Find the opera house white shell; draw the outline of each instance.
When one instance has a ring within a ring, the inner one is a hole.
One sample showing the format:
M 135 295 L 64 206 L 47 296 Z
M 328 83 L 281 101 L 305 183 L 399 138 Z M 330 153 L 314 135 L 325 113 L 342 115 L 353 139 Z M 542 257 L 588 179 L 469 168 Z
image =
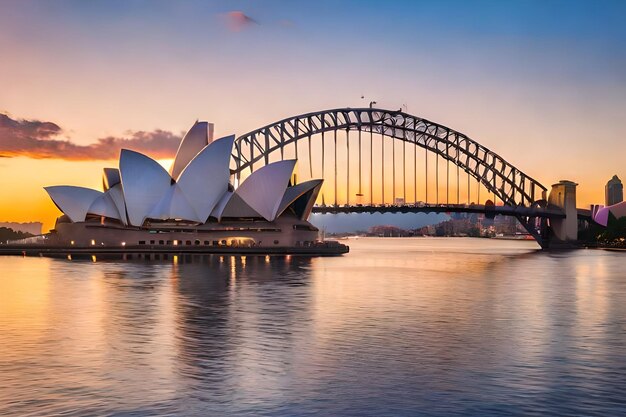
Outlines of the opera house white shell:
M 285 160 L 269 164 L 253 172 L 236 189 L 230 182 L 230 164 L 234 135 L 212 141 L 212 126 L 205 122 L 196 122 L 183 139 L 169 172 L 153 159 L 135 151 L 122 149 L 118 168 L 105 168 L 102 177 L 103 191 L 74 186 L 51 186 L 45 188 L 52 200 L 64 215 L 59 218 L 51 235 L 58 244 L 85 246 L 145 245 L 150 247 L 162 245 L 186 245 L 207 246 L 238 245 L 261 247 L 308 246 L 316 244 L 318 230 L 307 221 L 322 184 L 322 180 L 314 180 L 292 185 L 291 180 L 296 160 Z

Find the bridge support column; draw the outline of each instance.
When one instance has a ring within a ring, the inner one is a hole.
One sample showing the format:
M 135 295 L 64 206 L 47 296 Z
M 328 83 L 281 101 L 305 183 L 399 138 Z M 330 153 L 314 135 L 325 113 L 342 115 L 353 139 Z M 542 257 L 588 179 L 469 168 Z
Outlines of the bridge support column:
M 563 209 L 566 217 L 558 219 L 554 218 L 550 218 L 549 234 L 547 244 L 547 248 L 563 248 L 574 247 L 578 237 L 578 216 L 576 202 L 576 188 L 578 184 L 567 180 L 562 180 L 553 185 L 548 198 L 548 204 Z

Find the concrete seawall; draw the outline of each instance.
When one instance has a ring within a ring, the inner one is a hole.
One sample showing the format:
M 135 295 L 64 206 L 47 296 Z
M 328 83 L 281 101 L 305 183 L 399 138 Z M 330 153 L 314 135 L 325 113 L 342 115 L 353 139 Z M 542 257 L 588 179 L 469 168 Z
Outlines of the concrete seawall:
M 349 247 L 338 242 L 326 242 L 315 245 L 291 247 L 248 247 L 226 246 L 179 246 L 169 245 L 147 246 L 103 247 L 50 246 L 44 245 L 0 245 L 0 256 L 37 256 L 56 257 L 100 255 L 151 254 L 226 254 L 257 255 L 293 255 L 326 256 L 342 255 L 349 252 Z

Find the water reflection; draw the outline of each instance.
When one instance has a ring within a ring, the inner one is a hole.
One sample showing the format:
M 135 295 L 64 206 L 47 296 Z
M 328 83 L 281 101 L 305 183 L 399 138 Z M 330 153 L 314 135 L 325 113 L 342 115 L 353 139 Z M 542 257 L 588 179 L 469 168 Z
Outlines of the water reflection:
M 0 258 L 4 273 L 0 282 L 0 415 L 74 414 L 289 415 L 390 415 L 615 414 L 624 408 L 626 300 L 622 255 L 595 250 L 545 255 L 526 243 L 455 239 L 368 239 L 354 242 L 349 256 L 333 258 L 173 255 L 166 258 L 116 260 L 13 258 Z

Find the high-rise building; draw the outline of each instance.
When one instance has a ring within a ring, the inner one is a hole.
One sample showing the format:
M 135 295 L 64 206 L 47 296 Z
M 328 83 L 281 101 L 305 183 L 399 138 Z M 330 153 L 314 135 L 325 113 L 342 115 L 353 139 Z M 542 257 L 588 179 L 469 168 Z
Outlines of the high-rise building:
M 605 188 L 605 202 L 606 206 L 610 206 L 619 203 L 623 201 L 623 185 L 621 180 L 615 175 L 608 181 Z

